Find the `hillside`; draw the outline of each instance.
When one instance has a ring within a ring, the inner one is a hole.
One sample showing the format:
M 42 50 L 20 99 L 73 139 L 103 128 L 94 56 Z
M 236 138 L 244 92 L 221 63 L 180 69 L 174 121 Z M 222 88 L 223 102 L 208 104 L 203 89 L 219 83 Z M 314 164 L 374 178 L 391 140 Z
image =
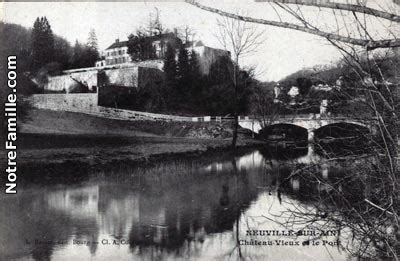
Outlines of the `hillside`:
M 24 27 L 23 26 L 11 23 L 5 23 L 0 21 L 0 39 L 1 43 L 0 48 L 0 59 L 4 61 L 8 55 L 17 55 L 18 59 L 19 67 L 18 69 L 22 72 L 30 71 L 32 65 L 32 61 L 31 57 L 32 53 L 31 46 L 32 41 L 31 40 L 32 29 Z M 87 67 L 88 65 L 93 66 L 93 62 L 87 60 L 86 45 L 78 42 L 75 42 L 73 47 L 71 43 L 61 36 L 53 34 L 54 44 L 54 54 L 51 58 L 51 66 L 49 66 L 49 70 L 56 70 L 56 71 L 83 67 Z M 0 67 L 0 71 L 5 70 L 1 66 L 4 66 L 3 62 Z
M 182 122 L 150 121 L 127 121 L 102 118 L 80 113 L 33 109 L 29 113 L 27 120 L 19 124 L 21 133 L 38 134 L 78 134 L 101 135 L 135 137 L 154 137 L 158 136 L 173 137 L 200 138 L 230 138 L 232 131 L 230 123 L 220 123 Z

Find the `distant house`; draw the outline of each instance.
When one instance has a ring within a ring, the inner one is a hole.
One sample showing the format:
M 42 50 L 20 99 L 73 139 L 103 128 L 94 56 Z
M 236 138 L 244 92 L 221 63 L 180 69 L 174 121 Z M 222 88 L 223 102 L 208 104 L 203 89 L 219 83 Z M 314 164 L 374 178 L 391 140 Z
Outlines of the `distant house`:
M 101 64 L 108 65 L 127 63 L 131 61 L 130 54 L 129 56 L 128 49 L 128 41 L 120 41 L 119 39 L 115 39 L 117 40 L 105 50 L 103 54 L 105 59 L 96 63 L 96 67 Z
M 103 60 L 97 61 L 95 65 L 96 67 L 100 68 L 114 65 L 123 66 L 131 64 L 137 64 L 146 67 L 146 66 L 153 67 L 162 68 L 161 60 L 165 57 L 165 53 L 168 45 L 169 44 L 177 49 L 182 46 L 182 41 L 177 37 L 175 33 L 166 33 L 164 34 L 156 35 L 149 37 L 153 48 L 155 52 L 155 59 L 146 61 L 133 61 L 131 56 L 128 52 L 128 41 L 119 41 L 119 38 L 103 52 Z M 183 45 L 189 52 L 195 51 L 198 56 L 199 67 L 201 74 L 208 74 L 211 66 L 220 56 L 230 56 L 230 52 L 223 50 L 209 47 L 204 45 L 202 41 L 197 41 L 195 42 L 189 42 Z M 156 60 L 160 61 L 155 66 L 154 63 Z
M 327 92 L 332 91 L 333 87 L 327 84 L 321 84 L 321 83 L 317 85 L 312 85 L 311 88 L 311 90 L 316 91 L 320 91 Z

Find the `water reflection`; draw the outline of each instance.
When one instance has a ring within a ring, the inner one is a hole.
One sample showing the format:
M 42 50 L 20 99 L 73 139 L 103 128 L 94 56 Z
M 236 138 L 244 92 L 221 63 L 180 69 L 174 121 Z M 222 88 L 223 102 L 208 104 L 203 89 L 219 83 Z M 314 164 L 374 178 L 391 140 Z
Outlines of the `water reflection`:
M 12 198 L 3 197 L 0 201 L 0 260 L 21 259 L 46 260 L 117 260 L 194 258 L 203 260 L 247 258 L 281 260 L 289 259 L 326 260 L 332 257 L 336 260 L 346 259 L 347 254 L 338 247 L 316 246 L 255 246 L 243 244 L 255 239 L 267 241 L 282 240 L 295 241 L 296 237 L 273 236 L 265 237 L 249 237 L 246 231 L 250 229 L 287 230 L 286 224 L 293 212 L 312 213 L 313 217 L 323 216 L 314 205 L 315 199 L 331 191 L 332 187 L 316 182 L 307 181 L 293 173 L 310 165 L 324 180 L 340 178 L 344 163 L 322 161 L 308 150 L 284 154 L 265 149 L 253 151 L 240 156 L 230 155 L 209 159 L 169 161 L 145 167 L 125 166 L 112 167 L 108 170 L 92 171 L 84 182 L 75 185 L 67 184 L 50 185 L 47 181 L 27 187 Z M 304 224 L 293 223 L 291 229 L 300 230 L 304 228 Z M 317 219 L 311 228 L 318 231 Z M 287 155 L 276 159 L 271 155 Z M 321 161 L 317 167 L 309 163 Z M 301 238 L 302 242 L 309 240 L 308 236 Z M 350 184 L 351 189 L 358 189 Z M 324 227 L 329 227 L 325 221 Z

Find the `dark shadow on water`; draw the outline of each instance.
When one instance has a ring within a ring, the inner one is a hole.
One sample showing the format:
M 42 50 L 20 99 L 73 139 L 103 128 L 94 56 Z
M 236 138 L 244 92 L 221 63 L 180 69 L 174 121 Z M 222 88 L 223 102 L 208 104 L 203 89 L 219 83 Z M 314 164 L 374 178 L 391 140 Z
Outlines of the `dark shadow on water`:
M 147 164 L 120 164 L 105 166 L 101 169 L 96 169 L 82 163 L 68 162 L 60 164 L 31 165 L 21 166 L 19 171 L 25 175 L 21 180 L 22 191 L 12 210 L 8 210 L 9 201 L 15 202 L 14 198 L 0 200 L 1 218 L 2 223 L 18 222 L 15 227 L 2 227 L 1 234 L 11 238 L 0 252 L 0 259 L 30 255 L 35 260 L 51 260 L 52 252 L 63 247 L 58 241 L 77 239 L 83 241 L 102 240 L 97 238 L 101 231 L 116 239 L 124 237 L 129 239 L 129 244 L 132 249 L 152 246 L 171 251 L 175 251 L 182 247 L 185 242 L 195 240 L 201 241 L 207 234 L 218 233 L 231 230 L 238 217 L 257 196 L 257 192 L 248 182 L 248 177 L 244 171 L 237 168 L 235 158 L 241 156 L 229 153 L 218 157 L 214 155 L 200 159 L 190 159 L 170 160 Z M 88 244 L 90 251 L 95 253 L 97 248 L 96 244 Z M 25 240 L 38 243 L 26 244 Z M 104 221 L 102 225 L 98 224 L 99 219 Z
M 285 161 L 286 160 L 296 159 L 307 155 L 308 151 L 308 147 L 294 148 L 283 148 L 280 146 L 268 146 L 270 147 L 265 147 L 259 150 L 262 155 L 267 159 L 273 159 Z

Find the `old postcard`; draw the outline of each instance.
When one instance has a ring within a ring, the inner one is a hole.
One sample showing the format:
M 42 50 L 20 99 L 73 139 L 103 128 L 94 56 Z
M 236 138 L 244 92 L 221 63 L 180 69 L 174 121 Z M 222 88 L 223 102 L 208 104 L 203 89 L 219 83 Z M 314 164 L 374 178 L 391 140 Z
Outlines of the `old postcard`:
M 398 260 L 400 256 L 399 216 L 400 212 L 400 0 L 240 0 L 232 1 L 188 0 L 184 1 L 59 1 L 31 2 L 9 1 L 0 3 L 0 182 L 0 260 L 98 260 L 102 261 L 143 260 Z

